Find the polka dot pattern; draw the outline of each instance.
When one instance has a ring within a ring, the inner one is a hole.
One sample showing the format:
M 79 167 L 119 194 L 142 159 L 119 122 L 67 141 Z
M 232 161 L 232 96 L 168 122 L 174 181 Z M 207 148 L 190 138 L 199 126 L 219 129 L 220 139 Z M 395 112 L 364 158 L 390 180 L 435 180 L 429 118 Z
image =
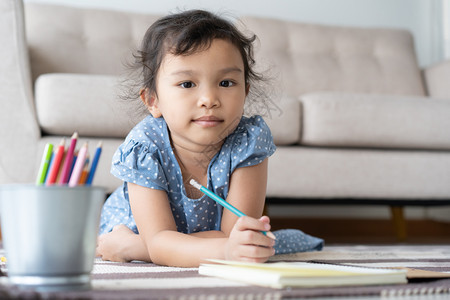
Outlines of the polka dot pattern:
M 302 231 L 294 229 L 284 229 L 282 230 L 274 231 L 273 233 L 276 237 L 276 242 L 274 247 L 275 251 L 275 254 L 284 254 L 300 252 L 314 251 L 318 251 L 322 249 L 324 242 L 322 239 L 311 236 L 302 232 Z
M 137 233 L 137 228 L 131 212 L 128 195 L 127 181 L 146 187 L 166 191 L 169 199 L 173 215 L 179 232 L 188 233 L 210 230 L 220 230 L 222 207 L 206 196 L 196 199 L 191 199 L 186 196 L 181 170 L 176 159 L 170 143 L 168 128 L 163 118 L 155 118 L 148 116 L 132 129 L 122 145 L 117 149 L 112 162 L 111 173 L 125 182 L 123 186 L 117 189 L 106 201 L 102 211 L 100 230 L 100 234 L 110 232 L 115 225 L 124 224 Z M 221 149 L 211 160 L 208 167 L 208 182 L 207 187 L 223 198 L 227 199 L 229 178 L 236 168 L 257 165 L 274 153 L 275 147 L 270 130 L 260 115 L 249 118 L 243 117 L 235 131 L 227 137 Z

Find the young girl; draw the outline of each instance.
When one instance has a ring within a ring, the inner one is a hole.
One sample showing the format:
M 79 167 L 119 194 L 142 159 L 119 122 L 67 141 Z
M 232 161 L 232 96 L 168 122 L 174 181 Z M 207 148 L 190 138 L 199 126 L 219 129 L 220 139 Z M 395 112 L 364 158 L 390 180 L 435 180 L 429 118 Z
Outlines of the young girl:
M 270 230 L 269 217 L 262 215 L 266 191 L 268 160 L 275 150 L 270 130 L 260 116 L 243 117 L 246 99 L 256 82 L 262 78 L 254 69 L 252 46 L 255 36 L 248 38 L 239 32 L 231 23 L 208 12 L 195 10 L 168 16 L 160 19 L 149 28 L 144 38 L 138 59 L 142 69 L 143 81 L 140 96 L 150 114 L 133 129 L 114 155 L 111 172 L 125 183 L 110 196 L 103 207 L 97 254 L 105 260 L 120 261 L 142 260 L 170 266 L 197 266 L 204 258 L 212 258 L 264 262 L 276 252 L 281 253 L 320 248 L 323 242 L 299 231 L 275 232 L 276 241 L 260 232 Z M 246 214 L 239 218 L 188 184 L 190 179 L 194 179 Z

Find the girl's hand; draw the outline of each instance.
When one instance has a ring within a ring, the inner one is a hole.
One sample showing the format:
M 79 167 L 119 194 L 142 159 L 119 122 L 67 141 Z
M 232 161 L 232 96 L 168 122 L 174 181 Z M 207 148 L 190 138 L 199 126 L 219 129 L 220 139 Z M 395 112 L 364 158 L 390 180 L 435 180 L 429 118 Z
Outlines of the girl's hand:
M 252 217 L 245 216 L 238 219 L 231 232 L 225 247 L 225 258 L 228 260 L 238 260 L 262 263 L 268 260 L 270 256 L 274 255 L 275 251 L 273 248 L 275 241 L 262 233 L 261 231 L 266 231 L 270 230 L 269 218 L 265 215 L 259 219 L 252 218 Z
M 112 231 L 108 233 L 99 236 L 97 240 L 96 256 L 100 256 L 104 260 L 119 262 L 127 262 L 137 258 L 146 261 L 150 261 L 146 247 L 141 238 L 125 225 L 121 224 L 114 227 Z

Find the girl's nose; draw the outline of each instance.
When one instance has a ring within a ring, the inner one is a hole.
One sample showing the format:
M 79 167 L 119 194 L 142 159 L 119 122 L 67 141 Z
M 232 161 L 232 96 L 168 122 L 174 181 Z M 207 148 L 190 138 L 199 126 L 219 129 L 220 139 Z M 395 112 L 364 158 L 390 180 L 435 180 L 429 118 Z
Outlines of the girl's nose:
M 207 88 L 202 91 L 198 102 L 200 107 L 204 107 L 208 109 L 220 107 L 220 103 L 218 95 L 213 88 Z

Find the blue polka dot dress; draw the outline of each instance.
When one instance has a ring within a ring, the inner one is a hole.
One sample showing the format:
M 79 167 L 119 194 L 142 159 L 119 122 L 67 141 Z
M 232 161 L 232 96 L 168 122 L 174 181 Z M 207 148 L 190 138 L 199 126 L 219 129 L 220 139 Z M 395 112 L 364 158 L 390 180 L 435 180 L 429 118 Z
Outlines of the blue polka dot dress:
M 124 181 L 123 185 L 114 191 L 104 204 L 101 217 L 100 234 L 110 232 L 115 225 L 124 224 L 136 233 L 138 233 L 137 227 L 131 211 L 128 195 L 127 181 L 129 182 L 153 189 L 163 190 L 167 193 L 178 232 L 189 233 L 211 230 L 220 230 L 222 207 L 205 195 L 198 199 L 192 199 L 187 196 L 184 185 L 181 170 L 171 146 L 168 129 L 164 119 L 148 116 L 134 127 L 128 135 L 122 145 L 118 148 L 113 157 L 111 171 L 113 175 Z M 240 167 L 257 165 L 274 153 L 276 148 L 269 128 L 260 116 L 249 117 L 243 117 L 234 132 L 226 138 L 221 149 L 211 160 L 208 166 L 207 188 L 211 190 L 225 200 L 227 197 L 230 177 L 234 170 Z M 289 253 L 283 248 L 281 253 Z M 288 252 L 298 252 L 294 249 Z M 306 234 L 300 232 L 303 237 Z

